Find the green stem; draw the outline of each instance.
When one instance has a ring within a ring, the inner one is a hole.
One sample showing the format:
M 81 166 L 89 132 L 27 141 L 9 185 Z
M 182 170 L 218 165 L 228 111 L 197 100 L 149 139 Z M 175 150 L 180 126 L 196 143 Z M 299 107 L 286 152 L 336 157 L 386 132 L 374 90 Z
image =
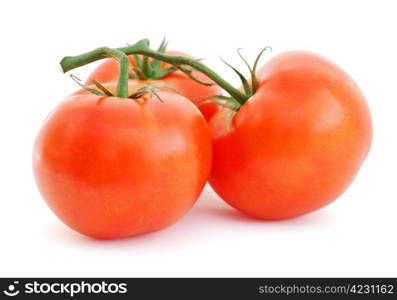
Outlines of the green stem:
M 150 76 L 149 71 L 149 58 L 146 56 L 145 56 L 142 61 L 142 72 L 144 75 L 149 77 Z
M 176 66 L 183 65 L 188 65 L 206 75 L 227 92 L 241 104 L 243 104 L 248 98 L 248 96 L 244 94 L 223 79 L 215 72 L 200 62 L 190 58 L 179 56 L 171 56 L 149 49 L 149 40 L 145 39 L 136 43 L 136 44 L 125 47 L 114 49 L 114 51 L 121 52 L 126 55 L 139 54 L 169 63 Z M 70 56 L 64 57 L 60 63 L 63 71 L 65 72 L 108 56 L 104 56 L 104 49 L 110 49 L 108 48 L 99 48 L 92 51 L 76 56 Z
M 96 49 L 90 53 L 86 53 L 80 56 L 80 60 L 76 61 L 72 60 L 64 59 L 61 61 L 61 65 L 65 73 L 66 72 L 63 65 L 63 62 L 74 61 L 73 66 L 67 70 L 70 70 L 86 64 L 90 63 L 99 59 L 112 57 L 118 60 L 120 65 L 120 69 L 118 81 L 116 91 L 116 97 L 124 98 L 128 98 L 128 83 L 130 63 L 129 64 L 128 56 L 123 52 L 117 49 L 113 49 L 106 47 L 102 47 Z

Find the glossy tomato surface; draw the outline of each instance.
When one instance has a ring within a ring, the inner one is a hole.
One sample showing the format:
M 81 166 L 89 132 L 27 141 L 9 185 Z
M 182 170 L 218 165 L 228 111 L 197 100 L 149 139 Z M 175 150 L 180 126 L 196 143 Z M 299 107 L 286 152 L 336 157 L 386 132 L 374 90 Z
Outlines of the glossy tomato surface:
M 155 231 L 171 225 L 183 216 L 193 205 L 202 191 L 210 171 L 212 151 L 210 137 L 206 121 L 196 107 L 187 99 L 174 93 L 159 92 L 163 102 L 155 98 L 146 97 L 136 100 L 112 97 L 101 97 L 93 95 L 83 95 L 71 96 L 58 105 L 45 121 L 35 143 L 33 157 L 34 174 L 39 188 L 48 205 L 63 222 L 78 232 L 95 238 L 106 239 L 120 238 Z
M 213 135 L 214 155 L 213 169 L 209 181 L 214 190 L 229 204 L 248 215 L 264 219 L 282 219 L 294 217 L 319 209 L 339 197 L 351 183 L 368 153 L 372 137 L 372 126 L 370 112 L 365 99 L 358 86 L 345 72 L 332 62 L 320 56 L 308 52 L 292 51 L 274 57 L 258 71 L 259 89 L 241 108 L 233 119 L 232 129 L 228 131 L 225 125 L 228 110 L 224 109 L 216 114 L 209 123 Z
M 177 71 L 166 76 L 158 80 L 148 80 L 146 84 L 157 84 L 159 83 L 167 85 L 173 88 L 182 95 L 196 104 L 210 99 L 204 96 L 209 96 L 222 94 L 222 90 L 218 85 L 206 86 L 194 81 L 181 71 Z M 119 75 L 119 63 L 114 59 L 107 59 L 96 68 L 90 75 L 86 81 L 86 85 L 91 85 L 94 79 L 101 83 L 116 81 Z M 216 104 L 208 103 L 199 106 L 200 110 L 206 119 L 209 120 L 219 108 Z M 194 70 L 191 75 L 204 82 L 212 82 L 207 76 Z M 177 51 L 167 51 L 166 54 L 176 56 L 182 56 L 192 58 L 190 55 Z M 135 62 L 132 56 L 128 56 L 131 66 L 135 66 Z M 169 67 L 168 63 L 163 65 L 164 68 Z M 141 81 L 144 85 L 146 81 Z

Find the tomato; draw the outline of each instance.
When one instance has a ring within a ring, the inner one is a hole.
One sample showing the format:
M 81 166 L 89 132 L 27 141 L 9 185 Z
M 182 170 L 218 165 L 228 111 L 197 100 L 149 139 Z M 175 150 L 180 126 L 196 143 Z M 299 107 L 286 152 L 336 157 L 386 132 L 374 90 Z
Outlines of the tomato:
M 68 97 L 56 107 L 46 120 L 36 139 L 33 155 L 33 169 L 38 186 L 48 205 L 63 222 L 75 230 L 85 235 L 101 239 L 114 239 L 156 231 L 171 225 L 183 216 L 193 205 L 202 191 L 210 172 L 212 151 L 208 127 L 205 120 L 197 108 L 185 98 L 177 94 L 168 92 L 158 92 L 163 102 L 154 97 L 145 96 L 135 100 L 124 98 L 90 95 L 77 95 Z
M 231 129 L 227 129 L 226 122 L 227 116 L 230 112 L 228 108 L 221 109 L 211 120 L 209 125 L 213 138 L 213 165 L 209 181 L 214 190 L 229 204 L 244 213 L 262 219 L 284 219 L 299 216 L 321 208 L 339 197 L 353 180 L 368 153 L 372 138 L 372 124 L 369 109 L 365 99 L 359 88 L 347 74 L 332 62 L 318 55 L 301 51 L 292 51 L 274 57 L 257 72 L 259 86 L 256 92 L 240 109 L 232 120 Z
M 152 84 L 159 84 L 159 83 L 167 85 L 171 87 L 196 104 L 210 99 L 204 96 L 220 95 L 222 91 L 218 85 L 206 86 L 194 81 L 181 71 L 176 71 L 160 79 L 154 80 L 149 80 L 143 85 Z M 91 85 L 94 79 L 101 83 L 104 83 L 114 81 L 118 78 L 119 70 L 119 65 L 117 60 L 111 58 L 106 60 L 93 71 L 85 82 L 86 85 Z M 207 103 L 199 106 L 200 111 L 208 121 L 214 114 L 218 110 L 218 106 L 212 103 Z M 205 82 L 212 82 L 208 77 L 200 72 L 193 70 L 192 75 L 199 80 Z M 187 57 L 192 58 L 191 56 L 181 52 L 175 51 L 167 51 L 166 54 L 170 55 Z M 132 55 L 128 56 L 130 64 L 134 68 L 136 65 Z M 169 67 L 170 65 L 163 63 L 163 68 Z

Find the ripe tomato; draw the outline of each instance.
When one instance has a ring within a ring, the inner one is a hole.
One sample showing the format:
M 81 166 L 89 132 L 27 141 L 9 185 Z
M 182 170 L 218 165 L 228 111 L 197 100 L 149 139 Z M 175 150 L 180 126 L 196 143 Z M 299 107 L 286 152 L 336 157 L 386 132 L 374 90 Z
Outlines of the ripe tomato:
M 255 217 L 265 219 L 281 219 L 295 217 L 323 207 L 340 196 L 353 180 L 369 150 L 372 137 L 372 127 L 370 113 L 365 99 L 355 82 L 335 64 L 324 58 L 308 52 L 293 51 L 274 57 L 257 72 L 259 87 L 257 91 L 240 109 L 234 117 L 231 130 L 225 126 L 226 116 L 230 111 L 226 108 L 219 111 L 210 121 L 210 127 L 213 137 L 213 147 L 214 153 L 213 166 L 209 181 L 214 190 L 227 202 L 238 210 Z
M 157 80 L 149 80 L 141 83 L 145 85 L 152 84 L 159 84 L 159 83 L 167 85 L 173 88 L 181 94 L 196 104 L 208 100 L 205 96 L 219 95 L 223 92 L 220 87 L 216 85 L 208 86 L 203 85 L 193 80 L 181 71 L 177 71 Z M 93 71 L 85 82 L 86 85 L 91 85 L 94 79 L 101 83 L 104 83 L 114 81 L 118 78 L 119 72 L 119 65 L 117 60 L 111 58 L 106 60 Z M 214 114 L 218 110 L 218 106 L 212 103 L 207 103 L 199 106 L 200 111 L 208 121 Z M 212 82 L 208 77 L 200 72 L 193 70 L 192 75 L 196 78 L 204 82 Z M 192 58 L 191 56 L 181 52 L 175 51 L 166 51 L 166 54 L 176 56 L 182 56 Z M 136 65 L 132 55 L 128 56 L 130 64 L 134 68 Z M 163 63 L 163 68 L 169 67 L 170 65 Z
M 155 98 L 144 97 L 136 100 L 113 97 L 104 97 L 93 95 L 77 95 L 69 97 L 56 107 L 46 120 L 35 141 L 33 160 L 34 173 L 39 188 L 48 205 L 63 222 L 78 232 L 95 238 L 106 239 L 120 238 L 154 231 L 170 226 L 185 214 L 195 202 L 203 189 L 210 171 L 212 153 L 210 136 L 206 122 L 196 107 L 185 98 L 174 93 L 158 92 L 163 102 Z

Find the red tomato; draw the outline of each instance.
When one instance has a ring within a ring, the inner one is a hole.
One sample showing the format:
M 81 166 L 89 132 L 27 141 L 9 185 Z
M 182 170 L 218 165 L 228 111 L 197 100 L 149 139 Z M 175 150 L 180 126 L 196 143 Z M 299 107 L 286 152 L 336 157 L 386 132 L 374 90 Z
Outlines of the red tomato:
M 205 96 L 209 96 L 222 94 L 222 91 L 220 87 L 216 85 L 208 86 L 203 85 L 189 78 L 187 75 L 180 71 L 176 71 L 158 80 L 149 80 L 147 83 L 143 82 L 144 85 L 161 83 L 170 86 L 194 103 L 197 104 L 206 100 Z M 114 59 L 107 59 L 93 71 L 86 81 L 86 85 L 91 85 L 94 79 L 101 83 L 111 82 L 117 80 L 119 73 L 119 63 Z M 209 103 L 198 106 L 200 110 L 208 121 L 219 108 L 216 104 Z M 197 71 L 193 71 L 191 75 L 204 82 L 212 82 L 207 76 Z M 192 58 L 191 56 L 181 52 L 173 51 L 167 51 L 166 54 L 176 56 L 182 56 Z M 132 67 L 136 66 L 133 56 L 128 56 Z M 169 65 L 163 62 L 163 68 L 169 67 Z
M 339 197 L 354 179 L 369 150 L 372 138 L 372 124 L 369 109 L 365 99 L 355 82 L 342 70 L 329 60 L 308 52 L 293 51 L 274 57 L 258 71 L 259 89 L 241 108 L 234 117 L 231 130 L 227 131 L 225 119 L 229 109 L 222 109 L 211 119 L 210 126 L 213 137 L 214 160 L 209 182 L 214 189 L 224 200 L 237 209 L 249 215 L 264 219 L 282 219 L 294 217 L 319 209 Z
M 37 137 L 34 148 L 33 163 L 35 177 L 39 188 L 48 205 L 63 222 L 78 232 L 95 238 L 106 239 L 120 238 L 155 231 L 171 225 L 184 215 L 196 201 L 202 190 L 209 175 L 212 153 L 210 136 L 206 122 L 196 107 L 185 98 L 174 93 L 158 92 L 163 102 L 155 98 L 144 97 L 137 100 L 91 95 L 80 95 L 68 97 L 49 115 Z

